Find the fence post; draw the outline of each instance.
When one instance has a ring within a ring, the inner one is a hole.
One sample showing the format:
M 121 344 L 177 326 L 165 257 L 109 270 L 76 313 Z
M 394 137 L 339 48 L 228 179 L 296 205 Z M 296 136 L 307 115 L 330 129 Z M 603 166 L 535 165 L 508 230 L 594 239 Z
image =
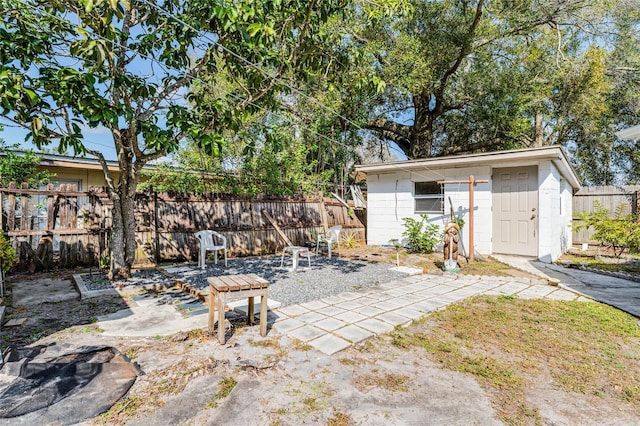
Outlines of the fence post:
M 20 196 L 21 200 L 21 230 L 29 230 L 29 197 L 21 192 Z M 28 183 L 24 182 L 20 185 L 22 190 L 28 190 Z
M 158 203 L 157 191 L 152 187 L 149 189 L 152 191 L 152 195 L 153 225 L 153 233 L 154 255 L 154 261 L 156 265 L 159 263 L 160 255 L 159 239 L 158 230 L 158 220 L 157 201 Z

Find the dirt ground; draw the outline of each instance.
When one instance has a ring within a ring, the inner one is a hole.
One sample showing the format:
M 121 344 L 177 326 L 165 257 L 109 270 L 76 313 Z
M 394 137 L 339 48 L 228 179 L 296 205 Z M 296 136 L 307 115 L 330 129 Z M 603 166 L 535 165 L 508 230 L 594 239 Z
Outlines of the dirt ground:
M 118 297 L 103 297 L 84 301 L 72 300 L 61 303 L 44 303 L 31 309 L 29 326 L 2 330 L 2 345 L 46 344 L 56 342 L 78 345 L 111 345 L 137 363 L 143 372 L 125 398 L 101 416 L 88 420 L 88 424 L 276 425 L 322 424 L 331 425 L 442 424 L 505 424 L 498 409 L 500 393 L 483 387 L 471 375 L 442 368 L 423 348 L 402 349 L 394 345 L 391 336 L 373 338 L 331 356 L 322 354 L 303 344 L 272 332 L 265 338 L 259 336 L 257 328 L 235 323 L 233 336 L 222 346 L 203 329 L 166 338 L 132 338 L 103 336 L 93 323 L 96 316 L 122 309 L 124 301 Z M 524 398 L 528 407 L 537 413 L 544 424 L 564 425 L 587 424 L 640 424 L 640 415 L 634 407 L 621 401 L 595 395 L 564 392 L 548 377 L 530 382 Z M 461 259 L 462 273 L 514 276 L 527 275 L 489 259 L 482 259 L 468 264 Z M 395 249 L 380 250 L 365 247 L 357 249 L 344 249 L 343 255 L 395 264 Z M 440 254 L 424 256 L 401 254 L 400 265 L 423 268 L 428 273 L 439 273 Z M 433 325 L 428 320 L 410 326 L 412 331 L 428 333 Z M 8 316 L 22 308 L 11 306 L 10 296 L 5 302 Z M 533 418 L 522 420 L 521 424 L 534 424 Z M 69 274 L 62 273 L 58 278 L 70 278 Z M 12 276 L 12 280 L 30 278 Z

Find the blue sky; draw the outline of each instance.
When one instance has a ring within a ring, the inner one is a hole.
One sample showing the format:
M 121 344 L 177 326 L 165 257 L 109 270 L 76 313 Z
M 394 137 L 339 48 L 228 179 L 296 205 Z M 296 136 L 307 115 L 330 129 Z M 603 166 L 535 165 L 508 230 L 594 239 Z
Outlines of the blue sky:
M 87 148 L 101 151 L 107 160 L 116 160 L 116 155 L 114 146 L 112 140 L 111 135 L 107 129 L 103 128 L 90 129 L 88 128 L 83 131 L 85 137 L 84 142 Z M 24 150 L 32 149 L 35 151 L 39 151 L 34 145 L 24 140 L 28 132 L 27 130 L 10 124 L 3 123 L 4 127 L 0 132 L 0 138 L 3 139 L 8 146 L 19 144 Z M 43 151 L 57 153 L 56 149 L 57 145 L 55 141 L 43 149 Z M 75 155 L 70 150 L 66 155 Z

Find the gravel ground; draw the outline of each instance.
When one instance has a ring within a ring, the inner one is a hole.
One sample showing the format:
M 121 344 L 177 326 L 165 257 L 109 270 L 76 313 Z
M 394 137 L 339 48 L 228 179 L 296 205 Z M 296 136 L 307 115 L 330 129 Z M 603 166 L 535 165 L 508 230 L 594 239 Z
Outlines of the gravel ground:
M 235 259 L 228 260 L 228 267 L 224 267 L 224 262 L 220 260 L 216 266 L 211 262 L 203 272 L 192 264 L 186 266 L 174 265 L 161 267 L 193 288 L 206 291 L 208 288 L 207 277 L 212 276 L 254 273 L 270 282 L 269 297 L 285 306 L 317 300 L 346 291 L 356 291 L 363 288 L 371 287 L 405 277 L 405 273 L 390 270 L 394 265 L 333 257 L 329 259 L 325 256 L 313 256 L 309 267 L 306 259 L 301 259 L 297 272 L 290 271 L 291 261 L 290 255 L 284 260 L 290 262 L 284 267 L 280 267 L 280 256 L 271 256 L 267 257 Z M 92 278 L 83 277 L 89 290 L 97 290 L 109 286 L 122 287 L 139 286 L 147 284 L 166 284 L 171 282 L 168 278 L 155 271 L 140 271 L 130 280 L 111 283 L 96 273 Z

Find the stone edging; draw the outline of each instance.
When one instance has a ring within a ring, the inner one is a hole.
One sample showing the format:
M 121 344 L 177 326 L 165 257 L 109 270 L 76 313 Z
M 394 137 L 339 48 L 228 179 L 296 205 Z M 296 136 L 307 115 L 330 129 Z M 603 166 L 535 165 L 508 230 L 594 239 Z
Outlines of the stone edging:
M 73 278 L 80 294 L 80 299 L 83 300 L 88 298 L 97 297 L 104 295 L 111 295 L 118 294 L 117 290 L 113 288 L 97 290 L 89 290 L 84 282 L 83 277 L 81 276 L 85 274 L 73 274 Z
M 580 265 L 571 263 L 562 265 L 566 267 L 585 271 L 613 277 L 633 281 L 640 282 L 640 277 L 632 274 L 621 272 L 616 272 L 603 270 L 595 268 L 587 267 Z

